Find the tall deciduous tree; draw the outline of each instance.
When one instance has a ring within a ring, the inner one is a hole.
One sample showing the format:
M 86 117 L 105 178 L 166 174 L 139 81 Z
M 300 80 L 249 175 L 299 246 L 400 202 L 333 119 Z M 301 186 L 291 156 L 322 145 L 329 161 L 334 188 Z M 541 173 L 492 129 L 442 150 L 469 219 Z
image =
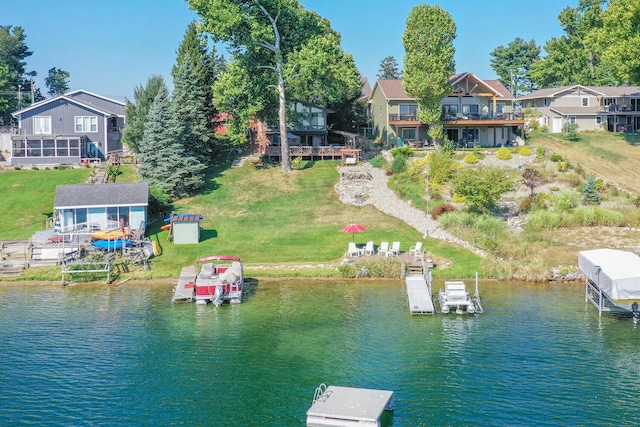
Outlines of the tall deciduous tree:
M 635 85 L 640 85 L 640 2 L 623 0 L 610 0 L 606 10 L 602 14 L 602 27 L 596 29 L 589 35 L 588 40 L 602 52 L 602 61 L 611 65 L 616 77 L 620 82 Z
M 490 53 L 492 57 L 491 61 L 491 66 L 498 76 L 500 80 L 516 97 L 522 94 L 532 92 L 535 88 L 535 84 L 530 75 L 531 68 L 535 61 L 539 59 L 540 55 L 540 49 L 536 44 L 534 40 L 527 42 L 523 39 L 518 37 L 505 46 L 499 46 Z
M 53 97 L 59 95 L 63 94 L 69 91 L 69 84 L 70 72 L 54 67 L 50 69 L 49 68 L 47 77 L 45 79 L 45 84 L 48 90 L 48 94 Z
M 189 0 L 190 5 L 203 19 L 205 28 L 216 42 L 227 42 L 233 59 L 238 65 L 231 70 L 238 73 L 233 77 L 236 81 L 239 75 L 249 76 L 256 85 L 245 97 L 249 108 L 244 111 L 234 111 L 234 114 L 246 114 L 253 110 L 260 119 L 269 116 L 275 102 L 278 107 L 278 116 L 281 139 L 282 172 L 291 172 L 291 162 L 287 138 L 286 113 L 286 101 L 284 67 L 288 55 L 311 37 L 324 33 L 330 28 L 328 21 L 320 19 L 314 12 L 306 11 L 297 0 Z M 244 122 L 248 117 L 233 117 Z M 271 88 L 275 86 L 277 90 L 275 98 Z
M 331 109 L 336 113 L 329 115 L 328 119 L 329 125 L 341 130 L 355 131 L 366 123 L 365 114 L 365 105 L 356 103 L 362 94 L 362 85 L 359 72 L 351 55 L 344 52 L 340 46 L 340 35 L 330 32 L 309 39 L 300 49 L 293 52 L 289 55 L 285 69 L 285 76 L 289 83 L 287 87 L 287 95 L 293 99 L 307 100 L 319 106 Z
M 152 75 L 144 86 L 141 85 L 134 88 L 134 101 L 126 100 L 125 114 L 127 123 L 123 131 L 123 141 L 136 153 L 140 153 L 140 146 L 144 133 L 148 115 L 152 105 L 161 87 L 167 88 L 162 76 L 158 75 Z
M 174 200 L 192 194 L 204 185 L 204 173 L 205 167 L 186 151 L 183 143 L 185 132 L 184 126 L 174 110 L 168 94 L 167 88 L 163 85 L 159 89 L 149 112 L 142 140 L 140 144 L 140 162 L 139 173 L 143 180 L 148 181 L 150 185 L 160 188 Z
M 382 60 L 380 64 L 379 69 L 377 76 L 378 79 L 402 79 L 402 73 L 399 68 L 399 66 L 394 56 L 387 56 Z
M 1 102 L 5 108 L 0 107 L 0 124 L 8 125 L 12 120 L 11 113 L 19 108 L 17 96 L 19 90 L 19 86 L 22 82 L 26 64 L 25 59 L 33 54 L 28 48 L 25 42 L 26 35 L 22 27 L 16 26 L 0 26 L 0 65 L 6 65 L 8 69 L 8 87 L 0 93 L 0 98 L 6 102 Z
M 451 90 L 450 79 L 455 70 L 453 41 L 456 36 L 456 26 L 450 14 L 438 6 L 431 6 L 425 4 L 414 7 L 410 12 L 403 37 L 403 44 L 405 49 L 403 86 L 408 95 L 418 100 L 420 121 L 429 125 L 429 134 L 435 141 L 443 140 L 443 127 L 440 120 L 441 112 L 441 101 Z
M 538 87 L 546 87 L 577 84 L 590 85 L 607 85 L 618 84 L 612 74 L 610 65 L 602 59 L 596 44 L 590 42 L 589 34 L 603 26 L 602 18 L 603 10 L 602 5 L 607 0 L 580 0 L 577 8 L 567 7 L 562 10 L 558 17 L 561 25 L 566 34 L 558 38 L 553 38 L 544 45 L 547 56 L 535 62 L 531 70 L 531 77 L 536 83 Z

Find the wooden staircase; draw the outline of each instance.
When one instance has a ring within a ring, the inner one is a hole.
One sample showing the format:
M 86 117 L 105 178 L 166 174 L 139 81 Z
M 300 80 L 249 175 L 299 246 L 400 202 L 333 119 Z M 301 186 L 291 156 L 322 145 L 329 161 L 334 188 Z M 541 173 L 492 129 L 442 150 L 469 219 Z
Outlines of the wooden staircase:
M 5 277 L 18 276 L 28 267 L 29 261 L 29 241 L 2 241 L 0 244 L 0 276 Z

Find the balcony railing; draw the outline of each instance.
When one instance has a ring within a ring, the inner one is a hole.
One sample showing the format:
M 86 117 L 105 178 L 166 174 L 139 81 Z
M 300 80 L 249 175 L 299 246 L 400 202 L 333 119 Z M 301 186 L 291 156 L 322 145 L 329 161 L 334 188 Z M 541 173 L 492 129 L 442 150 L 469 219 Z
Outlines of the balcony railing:
M 392 122 L 404 121 L 411 122 L 419 122 L 419 120 L 416 114 L 390 114 L 389 117 L 389 121 Z
M 445 122 L 454 121 L 468 120 L 481 121 L 511 121 L 524 120 L 524 114 L 521 112 L 517 113 L 490 113 L 486 114 L 476 113 L 459 113 L 455 115 L 449 114 L 443 114 L 440 119 Z

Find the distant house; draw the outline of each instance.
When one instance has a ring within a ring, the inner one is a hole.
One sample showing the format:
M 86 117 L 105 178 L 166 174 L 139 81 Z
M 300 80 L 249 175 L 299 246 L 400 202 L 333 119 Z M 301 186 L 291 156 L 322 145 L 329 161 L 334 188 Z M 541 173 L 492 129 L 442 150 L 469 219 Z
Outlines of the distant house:
M 640 130 L 640 86 L 609 87 L 574 85 L 543 89 L 531 93 L 518 98 L 524 108 L 531 108 L 537 111 L 538 115 L 535 119 L 542 125 L 546 126 L 551 133 L 561 133 L 567 123 L 576 123 L 579 130 L 605 130 L 619 132 L 634 132 Z
M 87 184 L 67 185 L 57 185 L 55 195 L 54 208 L 63 231 L 79 230 L 83 229 L 94 230 L 101 230 L 117 228 L 123 223 L 127 227 L 138 230 L 146 229 L 149 192 L 148 182 L 137 182 L 135 183 Z
M 441 100 L 442 112 L 441 119 L 443 123 L 445 135 L 458 146 L 497 146 L 514 142 L 524 129 L 524 122 L 522 114 L 513 112 L 514 97 L 499 80 L 483 80 L 469 72 L 453 75 L 449 81 L 454 90 Z M 410 97 L 405 91 L 400 79 L 378 79 L 375 84 L 370 97 L 370 111 L 374 135 L 381 139 L 385 147 L 392 147 L 401 144 L 422 145 L 429 144 L 428 125 L 421 123 L 418 117 L 418 104 L 415 98 Z
M 39 102 L 13 113 L 19 124 L 18 135 L 12 135 L 11 165 L 39 165 L 76 164 L 85 158 L 106 159 L 109 153 L 122 150 L 121 131 L 125 124 L 125 104 L 84 90 L 77 90 Z

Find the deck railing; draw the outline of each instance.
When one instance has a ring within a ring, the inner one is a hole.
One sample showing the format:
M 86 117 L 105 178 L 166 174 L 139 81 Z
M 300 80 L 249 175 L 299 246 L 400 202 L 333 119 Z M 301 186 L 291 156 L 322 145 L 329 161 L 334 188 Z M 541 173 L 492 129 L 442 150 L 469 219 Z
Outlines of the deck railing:
M 289 146 L 289 152 L 291 157 L 318 157 L 322 158 L 327 157 L 342 157 L 341 149 L 347 148 L 343 146 Z M 266 152 L 267 155 L 271 157 L 281 157 L 281 146 L 268 146 Z

